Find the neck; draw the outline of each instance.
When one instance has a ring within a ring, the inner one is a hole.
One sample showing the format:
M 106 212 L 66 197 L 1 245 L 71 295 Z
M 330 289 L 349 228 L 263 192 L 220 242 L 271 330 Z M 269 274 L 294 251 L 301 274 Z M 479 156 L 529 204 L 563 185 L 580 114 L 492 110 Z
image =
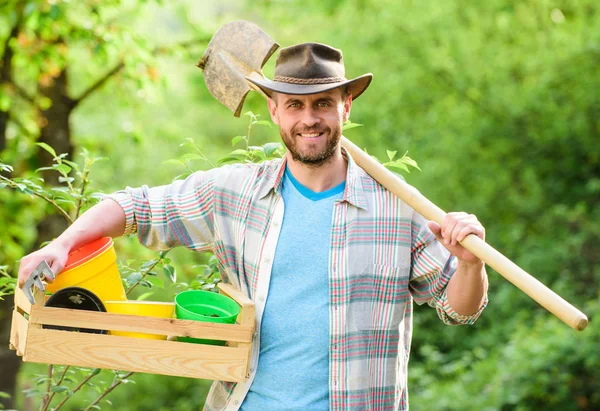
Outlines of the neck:
M 286 157 L 288 169 L 292 174 L 302 185 L 315 192 L 320 192 L 328 190 L 340 184 L 346 179 L 347 169 L 347 161 L 341 152 L 339 146 L 337 151 L 327 162 L 320 165 L 313 165 L 305 164 L 301 162 L 293 160 L 290 152 L 286 153 Z

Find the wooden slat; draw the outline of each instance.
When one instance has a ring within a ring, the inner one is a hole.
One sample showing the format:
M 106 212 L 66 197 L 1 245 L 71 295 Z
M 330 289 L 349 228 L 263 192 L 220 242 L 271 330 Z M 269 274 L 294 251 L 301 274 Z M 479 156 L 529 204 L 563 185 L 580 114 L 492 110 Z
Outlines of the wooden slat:
M 124 337 L 41 329 L 31 329 L 28 339 L 28 349 L 23 361 L 28 361 L 96 368 L 141 372 L 236 382 L 242 381 L 246 378 L 247 360 L 247 353 L 244 349 L 222 346 L 214 346 L 168 341 L 147 340 Z
M 11 329 L 11 339 L 10 343 L 12 347 L 17 351 L 17 355 L 22 356 L 26 353 L 26 349 L 28 326 L 28 321 L 20 313 L 15 310 L 13 310 Z
M 254 304 L 252 300 L 246 296 L 240 291 L 235 288 L 232 284 L 218 283 L 218 287 L 222 294 L 224 294 L 228 296 L 234 300 L 243 308 L 249 306 L 253 306 Z
M 9 341 L 9 349 L 12 350 L 16 350 L 17 348 L 17 341 L 18 335 L 17 328 L 17 324 L 15 320 L 15 314 L 19 314 L 16 309 L 16 306 L 15 309 L 12 314 L 11 319 L 11 325 Z
M 28 300 L 23 291 L 20 287 L 16 287 L 14 297 L 15 307 L 17 307 L 29 314 L 31 310 L 31 304 Z
M 231 284 L 219 283 L 218 286 L 221 293 L 228 296 L 236 301 L 240 305 L 241 309 L 236 322 L 241 325 L 251 327 L 253 334 L 255 327 L 255 306 L 254 302 Z M 247 351 L 246 361 L 247 365 L 245 371 L 246 378 L 250 377 L 250 364 L 252 352 L 252 342 L 248 342 L 232 343 L 227 343 Z
M 177 336 L 212 339 L 241 342 L 250 342 L 252 338 L 252 328 L 246 325 L 230 324 L 224 324 L 167 318 L 143 317 L 130 315 L 47 307 L 40 307 L 34 306 L 30 315 L 29 323 L 62 326 L 66 326 L 104 330 L 108 330 Z

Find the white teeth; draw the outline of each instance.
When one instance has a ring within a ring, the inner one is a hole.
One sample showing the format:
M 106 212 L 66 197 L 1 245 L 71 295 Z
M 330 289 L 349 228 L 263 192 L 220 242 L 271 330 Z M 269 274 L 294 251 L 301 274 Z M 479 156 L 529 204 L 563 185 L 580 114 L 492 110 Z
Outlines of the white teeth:
M 299 134 L 303 137 L 316 137 L 320 135 L 320 133 L 312 133 L 308 134 Z

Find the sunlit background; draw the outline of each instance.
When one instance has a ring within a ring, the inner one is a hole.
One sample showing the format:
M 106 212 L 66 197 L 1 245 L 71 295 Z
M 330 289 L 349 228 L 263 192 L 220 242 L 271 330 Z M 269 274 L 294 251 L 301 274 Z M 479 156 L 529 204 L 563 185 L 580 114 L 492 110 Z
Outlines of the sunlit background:
M 423 171 L 402 172 L 407 181 L 445 210 L 474 212 L 486 227 L 488 242 L 587 314 L 591 325 L 580 334 L 570 329 L 490 269 L 490 304 L 477 324 L 471 327 L 445 327 L 429 307 L 418 307 L 409 370 L 410 404 L 416 410 L 600 410 L 600 334 L 593 321 L 600 310 L 600 3 L 594 0 L 536 1 L 261 0 L 235 1 L 3 0 L 0 9 L 0 163 L 13 167 L 2 176 L 33 179 L 42 175 L 34 171 L 51 160 L 35 142 L 45 142 L 81 165 L 84 148 L 94 157 L 107 157 L 93 166 L 87 190 L 107 193 L 129 186 L 167 184 L 185 171 L 210 168 L 242 143 L 232 147 L 233 137 L 248 135 L 250 116 L 235 118 L 208 93 L 197 65 L 212 34 L 224 23 L 242 18 L 258 24 L 282 46 L 308 41 L 327 43 L 342 50 L 348 78 L 372 71 L 374 82 L 352 107 L 351 121 L 364 126 L 347 131 L 346 136 L 381 160 L 387 160 L 387 151 L 408 152 Z M 19 258 L 59 234 L 65 223 L 43 200 L 0 185 L 0 267 L 15 277 Z M 210 382 L 136 373 L 97 404 L 105 409 L 140 410 L 200 410 Z M 18 364 L 15 353 L 7 350 L 12 300 L 7 296 L 0 306 L 0 392 L 0 401 L 19 410 L 37 410 L 46 387 L 47 365 Z M 61 409 L 84 409 L 113 382 L 113 373 L 104 370 L 70 398 Z M 203 272 L 207 257 L 176 249 L 170 256 L 180 281 L 189 283 Z M 133 237 L 115 241 L 121 263 L 139 264 L 157 254 L 141 247 Z M 279 141 L 277 128 L 259 124 L 251 127 L 250 146 Z M 55 395 L 54 406 L 79 384 L 86 371 L 74 370 Z M 269 120 L 264 99 L 252 92 L 243 109 Z M 164 290 L 155 290 L 155 299 L 169 299 L 176 287 L 164 276 Z M 263 68 L 267 77 L 272 77 L 274 58 Z M 56 182 L 57 173 L 43 173 L 48 183 Z

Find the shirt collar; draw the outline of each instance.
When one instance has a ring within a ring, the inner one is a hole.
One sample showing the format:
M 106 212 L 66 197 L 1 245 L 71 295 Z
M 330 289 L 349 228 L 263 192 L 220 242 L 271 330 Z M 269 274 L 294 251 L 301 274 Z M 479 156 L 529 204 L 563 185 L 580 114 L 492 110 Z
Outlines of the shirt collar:
M 360 208 L 367 210 L 367 203 L 362 183 L 362 177 L 365 173 L 355 162 L 348 151 L 342 146 L 342 153 L 348 162 L 345 190 L 341 201 L 345 201 L 354 206 Z M 276 195 L 281 195 L 281 188 L 286 166 L 287 159 L 284 157 L 279 164 L 275 166 L 275 172 L 268 177 L 259 194 L 259 198 L 261 199 L 268 195 L 273 190 Z

